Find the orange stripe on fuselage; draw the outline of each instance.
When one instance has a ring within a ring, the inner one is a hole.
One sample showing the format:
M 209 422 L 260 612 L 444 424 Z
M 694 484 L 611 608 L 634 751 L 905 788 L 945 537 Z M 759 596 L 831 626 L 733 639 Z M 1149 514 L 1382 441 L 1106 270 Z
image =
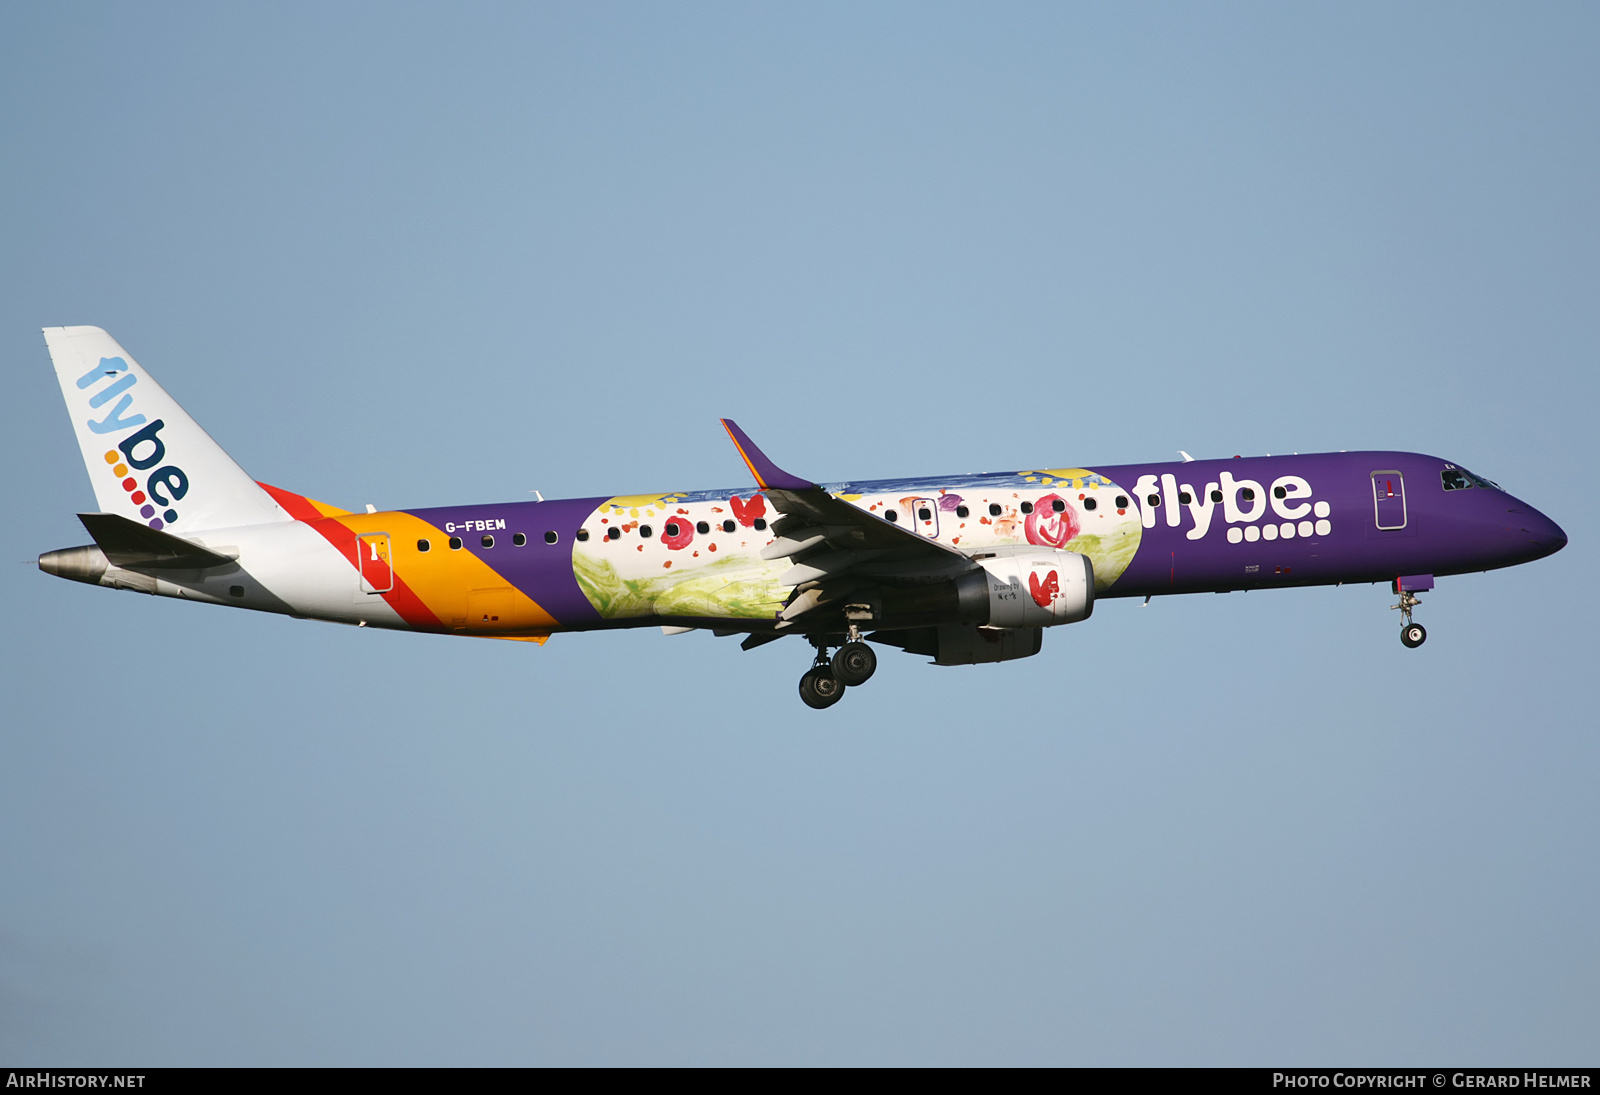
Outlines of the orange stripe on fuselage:
M 360 572 L 358 536 L 382 532 L 390 536 L 390 562 L 395 587 L 381 596 L 413 629 L 438 632 L 462 631 L 487 637 L 527 640 L 542 644 L 558 621 L 470 551 L 448 549 L 449 536 L 435 526 L 404 512 L 360 513 L 343 510 L 261 482 L 261 486 L 291 515 L 315 529 Z M 474 591 L 495 604 L 496 621 L 469 620 Z M 418 541 L 429 541 L 431 551 L 418 551 Z
M 400 574 L 394 559 L 394 545 L 391 537 L 390 558 L 393 587 L 380 595 L 410 627 L 418 630 L 443 631 L 450 630 L 435 612 L 415 594 Z M 360 572 L 358 535 L 365 531 L 385 532 L 390 530 L 380 527 L 356 529 L 337 518 L 318 518 L 306 522 L 342 554 L 354 570 Z M 385 515 L 349 514 L 346 516 L 370 518 Z
M 313 500 L 301 495 L 257 481 L 289 515 L 313 528 L 343 555 L 359 574 L 359 557 L 356 536 L 350 529 L 331 519 L 351 512 Z M 409 626 L 421 630 L 446 630 L 439 619 L 410 589 L 396 573 L 392 589 L 380 595 Z
M 353 562 L 356 536 L 371 533 L 388 533 L 391 538 L 390 559 L 398 589 L 403 583 L 418 608 L 428 612 L 439 629 L 502 637 L 543 637 L 558 624 L 555 618 L 476 555 L 464 549 L 450 550 L 448 535 L 435 526 L 400 510 L 375 514 L 349 514 L 321 523 L 349 529 L 350 557 Z M 492 601 L 498 620 L 469 619 L 474 592 Z M 429 541 L 430 551 L 418 551 L 418 541 Z M 391 600 L 408 623 L 407 609 Z

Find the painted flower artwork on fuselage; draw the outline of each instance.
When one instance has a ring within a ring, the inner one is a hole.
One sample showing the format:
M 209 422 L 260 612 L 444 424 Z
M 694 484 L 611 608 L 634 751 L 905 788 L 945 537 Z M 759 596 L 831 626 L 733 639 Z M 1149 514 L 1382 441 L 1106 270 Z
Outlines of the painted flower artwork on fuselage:
M 790 592 L 776 580 L 790 567 L 785 560 L 761 561 L 759 551 L 774 538 L 767 525 L 771 507 L 758 491 L 712 491 L 614 497 L 601 505 L 587 521 L 573 549 L 574 573 L 585 596 L 604 619 L 652 616 L 686 619 L 728 618 L 770 619 L 781 609 Z
M 574 571 L 584 595 L 604 618 L 770 619 L 783 607 L 793 590 L 778 581 L 793 564 L 787 559 L 762 560 L 758 552 L 775 538 L 768 523 L 780 516 L 759 491 L 728 490 L 617 496 L 594 510 L 573 548 Z M 892 524 L 971 554 L 987 547 L 1028 544 L 1068 550 L 1089 556 L 1099 592 L 1108 589 L 1128 566 L 1138 548 L 1142 527 L 1135 503 L 1123 488 L 1088 469 L 1060 469 L 934 480 L 901 480 L 823 485 L 828 492 Z

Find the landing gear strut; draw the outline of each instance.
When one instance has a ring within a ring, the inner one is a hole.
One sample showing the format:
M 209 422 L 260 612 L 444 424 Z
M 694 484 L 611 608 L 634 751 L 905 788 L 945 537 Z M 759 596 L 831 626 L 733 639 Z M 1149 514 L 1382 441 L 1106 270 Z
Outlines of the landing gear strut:
M 1427 634 L 1423 626 L 1412 621 L 1412 612 L 1420 603 L 1420 598 L 1410 591 L 1400 591 L 1400 603 L 1390 607 L 1401 611 L 1403 623 L 1401 631 L 1401 642 L 1408 648 L 1418 648 L 1425 642 Z

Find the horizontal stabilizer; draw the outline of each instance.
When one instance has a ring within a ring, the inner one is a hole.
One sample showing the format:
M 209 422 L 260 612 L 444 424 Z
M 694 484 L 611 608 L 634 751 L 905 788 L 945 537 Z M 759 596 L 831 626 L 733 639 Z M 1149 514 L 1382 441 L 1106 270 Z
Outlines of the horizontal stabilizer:
M 82 513 L 77 516 L 113 566 L 147 569 L 200 569 L 231 564 L 234 560 L 173 535 L 149 527 L 119 515 L 103 513 Z

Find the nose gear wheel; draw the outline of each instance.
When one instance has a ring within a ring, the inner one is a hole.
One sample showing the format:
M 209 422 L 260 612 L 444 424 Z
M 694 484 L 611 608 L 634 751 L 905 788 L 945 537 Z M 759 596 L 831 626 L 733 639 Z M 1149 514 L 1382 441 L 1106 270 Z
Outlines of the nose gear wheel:
M 1413 649 L 1419 647 L 1425 642 L 1427 634 L 1423 626 L 1412 621 L 1412 611 L 1420 605 L 1420 598 L 1412 592 L 1401 591 L 1399 604 L 1391 606 L 1391 610 L 1399 610 L 1402 614 L 1401 642 L 1405 647 Z

